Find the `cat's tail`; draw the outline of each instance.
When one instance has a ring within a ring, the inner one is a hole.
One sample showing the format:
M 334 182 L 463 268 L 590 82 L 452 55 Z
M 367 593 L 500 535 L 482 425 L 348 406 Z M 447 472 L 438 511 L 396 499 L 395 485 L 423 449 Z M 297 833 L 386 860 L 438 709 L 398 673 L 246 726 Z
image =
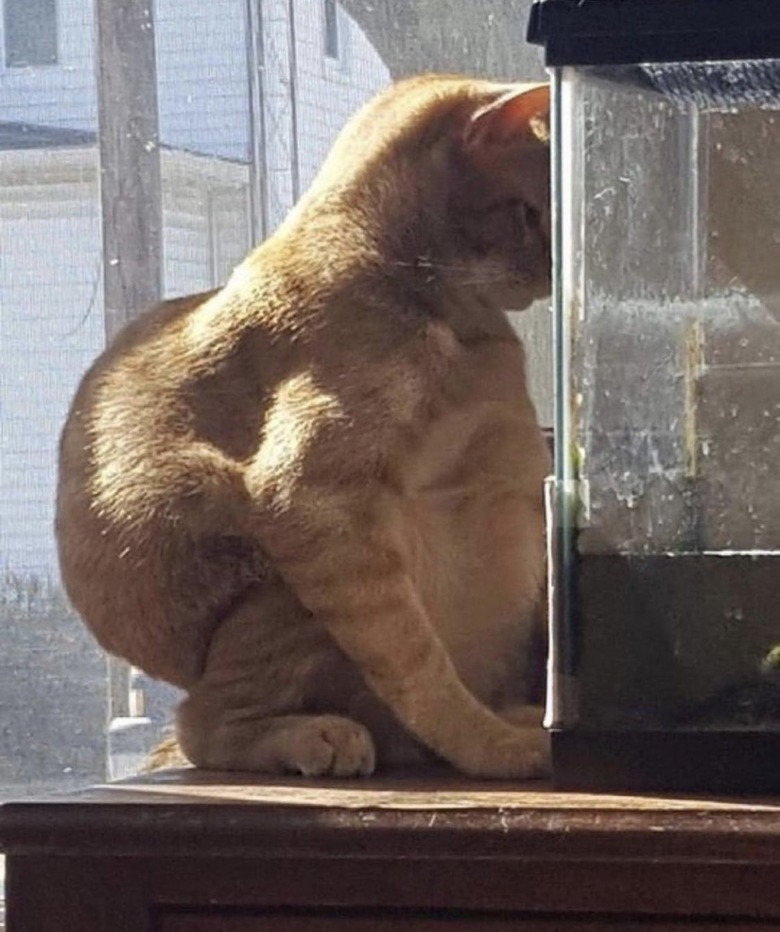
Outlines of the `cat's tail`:
M 174 769 L 187 768 L 192 766 L 182 751 L 175 734 L 171 730 L 149 753 L 140 768 L 140 773 L 150 773 L 165 769 Z

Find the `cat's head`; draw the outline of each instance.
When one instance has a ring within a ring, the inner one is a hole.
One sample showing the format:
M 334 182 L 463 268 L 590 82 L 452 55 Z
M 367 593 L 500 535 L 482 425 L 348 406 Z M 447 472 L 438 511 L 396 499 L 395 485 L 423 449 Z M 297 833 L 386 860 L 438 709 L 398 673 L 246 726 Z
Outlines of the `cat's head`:
M 364 218 L 367 230 L 381 237 L 385 256 L 414 270 L 420 283 L 475 292 L 508 308 L 521 308 L 550 291 L 550 243 L 549 86 L 542 84 L 500 84 L 455 76 L 427 75 L 400 81 L 364 107 L 341 133 L 313 188 L 311 196 L 322 203 L 323 197 L 347 203 Z

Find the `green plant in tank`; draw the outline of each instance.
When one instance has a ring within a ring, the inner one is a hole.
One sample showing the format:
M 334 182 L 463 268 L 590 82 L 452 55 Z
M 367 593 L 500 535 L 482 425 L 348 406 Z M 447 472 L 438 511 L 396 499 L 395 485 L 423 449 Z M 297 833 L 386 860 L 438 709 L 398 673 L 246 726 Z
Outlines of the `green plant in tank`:
M 686 712 L 687 723 L 710 727 L 717 724 L 751 728 L 775 726 L 780 722 L 780 644 L 775 644 L 768 649 L 757 665 L 755 674 L 730 685 Z
M 776 644 L 766 654 L 761 661 L 760 666 L 760 671 L 762 675 L 776 677 L 780 676 L 780 644 Z
M 576 478 L 581 478 L 585 460 L 585 449 L 578 443 L 573 440 L 570 444 L 570 456 L 572 475 Z

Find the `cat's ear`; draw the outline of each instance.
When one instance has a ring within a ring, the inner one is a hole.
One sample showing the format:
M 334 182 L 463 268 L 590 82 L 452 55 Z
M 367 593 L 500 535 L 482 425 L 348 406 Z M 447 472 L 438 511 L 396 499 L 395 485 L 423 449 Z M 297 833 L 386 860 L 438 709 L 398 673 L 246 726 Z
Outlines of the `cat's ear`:
M 528 145 L 548 144 L 550 136 L 550 93 L 549 84 L 519 86 L 502 95 L 492 102 L 477 109 L 471 116 L 465 129 L 464 142 L 466 149 L 475 153 L 487 153 L 496 149 Z

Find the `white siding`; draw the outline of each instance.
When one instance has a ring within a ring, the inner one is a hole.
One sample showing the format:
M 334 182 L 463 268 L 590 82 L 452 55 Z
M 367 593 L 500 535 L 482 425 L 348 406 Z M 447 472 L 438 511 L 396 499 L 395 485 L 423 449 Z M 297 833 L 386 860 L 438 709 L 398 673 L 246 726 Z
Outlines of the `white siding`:
M 390 80 L 388 71 L 358 26 L 339 9 L 341 55 L 338 61 L 328 59 L 324 52 L 324 5 L 322 0 L 295 0 L 296 69 L 298 166 L 301 192 L 310 184 L 338 132 L 352 113 Z M 293 204 L 292 165 L 294 156 L 289 47 L 290 32 L 287 0 L 264 0 L 264 50 L 265 56 L 264 93 L 267 134 L 266 142 L 267 198 L 270 230 L 275 229 Z
M 341 55 L 338 62 L 324 56 L 324 5 L 322 0 L 298 0 L 301 11 L 298 17 L 298 44 L 299 100 L 298 104 L 299 144 L 302 188 L 309 185 L 341 127 L 356 110 L 390 81 L 389 72 L 357 24 L 339 8 Z
M 0 51 L 0 120 L 91 130 L 95 130 L 97 118 L 94 69 L 93 26 L 93 0 L 57 0 L 58 22 L 58 65 L 33 68 L 4 68 Z
M 179 185 L 175 198 L 169 190 L 164 193 L 163 229 L 164 233 L 163 253 L 164 257 L 164 293 L 167 298 L 207 290 L 211 285 L 206 193 L 204 187 L 193 178 L 189 185 Z
M 245 161 L 249 159 L 249 113 L 247 43 L 245 16 L 246 0 L 220 0 L 208 3 L 201 0 L 156 0 L 156 30 L 160 135 L 166 145 Z
M 251 244 L 251 234 L 248 185 L 241 188 L 218 188 L 209 192 L 209 216 L 212 247 L 213 283 L 218 284 L 225 282 L 235 268 L 245 257 Z
M 172 297 L 205 290 L 224 282 L 234 266 L 243 259 L 251 245 L 249 206 L 249 171 L 248 166 L 186 153 L 164 152 L 162 161 L 164 297 Z
M 166 258 L 164 273 L 164 292 L 166 298 L 170 298 L 208 290 L 212 286 L 209 258 L 208 225 L 205 217 L 200 214 L 177 211 L 165 211 L 164 220 L 164 250 Z
M 101 271 L 99 263 L 99 222 L 96 201 L 87 198 L 51 204 L 51 216 L 24 217 L 0 215 L 0 488 L 0 570 L 56 576 L 56 559 L 52 530 L 57 439 L 73 392 L 81 373 L 103 345 Z

